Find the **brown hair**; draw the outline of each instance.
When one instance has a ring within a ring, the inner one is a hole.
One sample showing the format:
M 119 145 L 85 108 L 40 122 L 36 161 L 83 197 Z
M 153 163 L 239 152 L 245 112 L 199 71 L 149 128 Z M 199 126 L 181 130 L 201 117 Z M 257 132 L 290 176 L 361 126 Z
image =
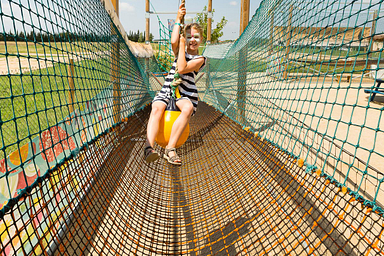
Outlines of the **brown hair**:
M 199 31 L 201 40 L 203 37 L 203 30 L 201 26 L 197 23 L 191 23 L 186 25 L 185 24 L 184 31 L 184 35 L 186 35 L 187 30 L 191 29 L 192 28 L 193 28 Z

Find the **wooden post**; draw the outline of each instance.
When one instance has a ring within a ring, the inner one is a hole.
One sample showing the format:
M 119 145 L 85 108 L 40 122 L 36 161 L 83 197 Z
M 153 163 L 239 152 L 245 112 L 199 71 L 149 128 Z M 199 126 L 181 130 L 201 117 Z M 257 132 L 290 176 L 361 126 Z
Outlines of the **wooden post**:
M 208 5 L 208 13 L 207 30 L 207 43 L 210 44 L 211 42 L 212 26 L 212 0 L 209 0 Z
M 117 15 L 119 18 L 119 0 L 111 0 L 112 3 L 115 9 Z
M 249 14 L 250 0 L 242 0 L 241 5 L 240 23 L 240 35 L 241 35 L 247 26 L 249 21 Z
M 238 113 L 238 120 L 242 126 L 246 124 L 245 112 L 246 100 L 246 94 L 247 72 L 247 47 L 246 45 L 239 51 L 239 55 L 238 63 L 239 67 L 238 76 L 237 101 Z M 247 26 L 249 21 L 249 0 L 242 0 L 241 11 L 240 24 L 241 22 L 240 29 L 240 36 Z
M 145 43 L 148 44 L 150 43 L 150 0 L 146 0 L 146 24 L 145 39 Z M 144 71 L 147 76 L 145 81 L 148 83 L 149 83 L 149 57 L 145 57 L 145 62 L 144 69 L 145 69 Z
M 206 63 L 205 69 L 205 73 L 204 75 L 206 79 L 205 82 L 205 92 L 207 91 L 210 85 L 210 63 L 209 58 L 207 58 Z
M 369 49 L 370 53 L 369 55 L 371 55 L 371 53 L 373 50 L 374 39 L 373 39 L 375 31 L 376 26 L 376 22 L 378 14 L 378 12 L 379 11 L 375 10 L 373 16 L 372 24 L 371 28 L 371 32 L 370 47 Z
M 74 84 L 74 78 L 73 80 L 74 74 L 74 64 L 73 59 L 69 59 L 70 64 L 68 67 L 68 78 L 69 84 L 68 103 L 69 111 L 71 114 L 74 110 L 75 89 Z
M 145 39 L 145 43 L 148 44 L 149 44 L 150 40 L 150 4 L 149 0 L 146 0 L 146 24 Z
M 111 54 L 111 82 L 113 86 L 113 110 L 114 122 L 117 123 L 121 121 L 121 112 L 120 114 L 121 106 L 120 101 L 121 97 L 120 80 L 120 54 L 118 38 L 113 23 L 111 23 L 112 41 L 111 45 L 112 49 Z M 112 3 L 115 9 L 117 16 L 119 16 L 119 0 L 112 0 Z
M 370 42 L 369 49 L 367 46 L 367 50 L 368 54 L 367 53 L 368 63 L 372 56 L 373 46 L 374 42 L 375 44 L 374 36 L 376 25 L 376 21 L 378 13 L 376 9 L 373 14 L 372 25 L 371 24 L 370 38 Z M 366 67 L 363 72 L 364 76 L 367 72 L 369 75 L 370 71 L 370 70 L 374 70 L 376 67 L 377 66 L 373 64 L 369 65 L 367 63 L 368 69 Z
M 207 32 L 207 44 L 209 44 L 211 43 L 212 27 L 212 0 L 209 0 L 208 3 L 208 13 Z M 210 82 L 209 77 L 210 79 L 210 67 L 209 58 L 207 58 L 206 63 L 206 72 L 205 77 L 206 75 L 206 81 L 205 90 L 208 90 Z
M 292 32 L 292 21 L 293 5 L 291 5 L 289 15 L 286 37 L 287 37 L 286 42 L 286 46 L 285 59 L 285 67 L 283 75 L 284 80 L 285 79 L 287 79 L 288 75 L 288 70 L 287 72 L 289 61 L 290 43 L 291 42 Z

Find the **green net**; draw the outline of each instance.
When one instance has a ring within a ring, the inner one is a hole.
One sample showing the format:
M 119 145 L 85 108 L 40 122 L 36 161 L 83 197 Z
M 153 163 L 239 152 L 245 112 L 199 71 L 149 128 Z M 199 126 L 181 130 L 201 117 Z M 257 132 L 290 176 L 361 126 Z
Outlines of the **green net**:
M 171 46 L 170 40 L 172 31 L 167 28 L 160 20 L 158 16 L 159 29 L 159 33 L 160 37 L 158 44 L 157 60 L 159 64 L 159 65 L 164 72 L 168 72 L 172 65 L 173 59 L 174 58 Z
M 382 80 L 384 75 L 383 60 L 383 28 L 382 1 L 308 1 L 264 0 L 241 37 L 233 43 L 208 45 L 204 52 L 208 59 L 207 66 L 195 77 L 201 100 L 196 116 L 191 119 L 189 140 L 178 150 L 183 160 L 182 167 L 174 167 L 161 160 L 147 166 L 142 158 L 151 100 L 165 80 L 155 57 L 136 58 L 109 1 L 35 0 L 0 0 L 0 29 L 0 127 L 1 149 L 0 176 L 0 255 L 181 255 L 383 255 L 384 241 L 383 197 L 384 124 L 382 117 L 384 106 Z
M 156 59 L 160 68 L 162 72 L 168 72 L 172 65 L 174 56 L 173 55 L 171 44 L 171 34 L 172 32 L 169 27 L 165 26 L 160 19 L 160 17 L 158 16 L 154 7 L 151 2 L 151 6 L 157 16 L 159 28 L 159 39 L 157 45 Z
M 358 198 L 362 198 L 373 206 L 381 208 L 384 204 L 384 192 L 381 186 L 384 180 L 383 169 L 384 148 L 379 141 L 384 141 L 383 102 L 382 96 L 376 96 L 372 102 L 373 95 L 383 95 L 380 82 L 384 77 L 383 34 L 382 1 L 367 2 L 359 1 L 302 1 L 294 3 L 290 1 L 264 1 L 241 37 L 232 45 L 213 45 L 206 48 L 205 55 L 209 57 L 209 85 L 204 95 L 203 99 L 243 126 L 287 152 L 302 160 L 308 173 L 319 172 Z
M 0 202 L 1 209 L 11 200 L 20 196 L 31 186 L 59 164 L 115 125 L 149 103 L 154 94 L 150 91 L 148 74 L 132 54 L 123 37 L 112 21 L 102 3 L 98 0 L 75 3 L 68 1 L 1 1 L 0 17 L 2 25 L 0 51 L 1 70 L 0 77 L 1 94 L 0 98 L 1 110 L 1 168 L 0 181 L 1 185 Z

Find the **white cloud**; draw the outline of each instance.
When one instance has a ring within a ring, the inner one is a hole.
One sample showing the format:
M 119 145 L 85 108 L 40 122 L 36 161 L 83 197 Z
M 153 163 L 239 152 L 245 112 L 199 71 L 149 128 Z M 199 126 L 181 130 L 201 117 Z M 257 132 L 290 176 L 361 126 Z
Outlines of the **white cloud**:
M 237 2 L 235 1 L 231 1 L 229 4 L 233 6 L 236 6 L 237 4 Z
M 135 10 L 134 6 L 130 5 L 129 3 L 121 2 L 119 8 L 120 6 L 120 11 L 134 12 Z

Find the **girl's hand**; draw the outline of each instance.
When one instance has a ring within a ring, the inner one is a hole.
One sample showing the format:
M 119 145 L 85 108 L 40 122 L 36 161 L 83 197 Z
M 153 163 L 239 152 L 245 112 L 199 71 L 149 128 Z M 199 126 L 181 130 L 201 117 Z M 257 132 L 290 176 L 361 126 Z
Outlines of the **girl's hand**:
M 183 18 L 185 16 L 186 12 L 185 4 L 181 4 L 178 11 L 177 15 L 176 22 L 180 22 Z

